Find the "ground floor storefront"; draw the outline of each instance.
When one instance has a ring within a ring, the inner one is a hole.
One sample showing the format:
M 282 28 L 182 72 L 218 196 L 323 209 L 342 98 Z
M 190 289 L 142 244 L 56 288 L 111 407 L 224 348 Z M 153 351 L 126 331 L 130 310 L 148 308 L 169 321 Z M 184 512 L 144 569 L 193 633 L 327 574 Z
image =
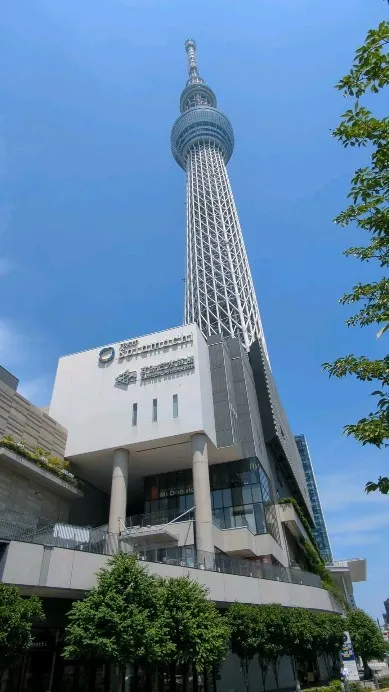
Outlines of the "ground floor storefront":
M 117 692 L 120 688 L 121 675 L 115 666 L 95 661 L 65 660 L 62 655 L 63 647 L 63 630 L 46 629 L 35 632 L 35 645 L 26 656 L 20 659 L 12 669 L 6 672 L 0 684 L 0 692 Z M 211 671 L 207 674 L 194 675 L 190 667 L 178 670 L 171 667 L 162 668 L 154 671 L 147 671 L 136 665 L 130 672 L 130 679 L 127 688 L 134 692 L 211 692 L 215 692 L 218 675 L 217 671 Z
M 116 692 L 120 691 L 119 672 L 114 665 L 92 660 L 65 660 L 63 656 L 67 615 L 72 603 L 69 599 L 58 599 L 42 598 L 46 618 L 40 627 L 34 628 L 34 643 L 28 654 L 17 661 L 14 667 L 5 673 L 0 683 L 0 692 Z M 190 666 L 177 668 L 170 666 L 162 667 L 157 670 L 148 671 L 139 666 L 132 668 L 128 688 L 133 692 L 242 692 L 245 688 L 239 660 L 236 656 L 229 654 L 219 669 L 194 675 Z M 302 687 L 311 687 L 327 680 L 334 674 L 322 660 L 302 662 L 299 677 Z M 279 685 L 281 691 L 294 690 L 294 678 L 290 660 L 285 657 L 281 663 L 279 674 Z M 263 688 L 258 661 L 253 659 L 249 669 L 250 687 L 251 692 L 261 692 Z M 276 689 L 276 682 L 270 670 L 266 682 L 266 691 L 271 692 Z

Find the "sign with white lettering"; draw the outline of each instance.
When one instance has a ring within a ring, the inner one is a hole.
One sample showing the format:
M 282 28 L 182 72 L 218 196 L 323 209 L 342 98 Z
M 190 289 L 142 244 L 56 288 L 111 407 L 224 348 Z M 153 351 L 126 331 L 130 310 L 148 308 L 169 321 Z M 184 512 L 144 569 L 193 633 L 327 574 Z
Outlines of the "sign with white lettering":
M 141 370 L 141 380 L 162 377 L 172 374 L 194 369 L 194 359 L 193 355 L 188 357 L 179 359 L 172 361 L 161 363 L 157 365 L 144 367 Z
M 175 346 L 181 344 L 193 342 L 193 336 L 192 332 L 187 334 L 182 334 L 175 337 L 157 341 L 142 345 L 139 345 L 139 340 L 137 339 L 121 343 L 119 346 L 119 360 L 136 355 Z

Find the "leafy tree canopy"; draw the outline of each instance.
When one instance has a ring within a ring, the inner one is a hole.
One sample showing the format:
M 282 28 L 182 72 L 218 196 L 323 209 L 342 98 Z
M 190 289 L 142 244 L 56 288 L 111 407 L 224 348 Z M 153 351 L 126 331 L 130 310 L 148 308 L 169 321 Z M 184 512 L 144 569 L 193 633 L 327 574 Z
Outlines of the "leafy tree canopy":
M 249 665 L 259 651 L 259 640 L 265 636 L 265 630 L 258 614 L 259 607 L 236 602 L 230 606 L 227 615 L 227 619 L 230 630 L 231 644 L 231 651 L 239 657 L 247 691 L 249 690 Z
M 368 661 L 373 660 L 383 661 L 388 651 L 388 647 L 379 628 L 373 619 L 367 613 L 360 609 L 355 609 L 348 613 L 345 629 L 349 630 L 355 654 L 363 660 L 365 667 Z
M 317 613 L 311 613 L 315 628 L 315 649 L 317 653 L 329 656 L 333 658 L 337 657 L 343 645 L 344 627 L 344 622 L 339 615 L 332 613 L 319 612 Z
M 220 615 L 214 603 L 207 599 L 207 589 L 187 578 L 163 579 L 149 575 L 133 556 L 120 553 L 110 560 L 108 567 L 99 573 L 97 586 L 91 590 L 84 600 L 74 603 L 70 612 L 64 654 L 66 658 L 86 656 L 108 661 L 117 665 L 123 670 L 129 665 L 140 664 L 151 671 L 156 664 L 192 664 L 199 672 L 221 662 L 227 651 L 229 630 L 226 619 Z
M 349 195 L 350 205 L 334 219 L 342 228 L 353 224 L 365 235 L 366 241 L 363 245 L 352 247 L 345 251 L 345 255 L 366 262 L 374 262 L 377 266 L 377 279 L 370 283 L 358 283 L 340 299 L 340 304 L 357 307 L 357 312 L 347 320 L 346 325 L 363 327 L 373 325 L 378 327 L 377 336 L 389 335 L 389 279 L 387 270 L 389 259 L 389 118 L 375 114 L 360 101 L 370 93 L 377 94 L 387 87 L 389 82 L 389 21 L 383 21 L 377 28 L 369 31 L 363 44 L 357 51 L 350 71 L 335 87 L 353 102 L 342 116 L 340 123 L 332 135 L 345 147 L 368 147 L 370 156 L 369 164 L 357 170 L 352 179 Z M 375 360 L 351 354 L 323 366 L 331 375 L 341 378 L 351 374 L 361 381 L 375 383 L 375 389 L 372 393 L 375 399 L 375 409 L 357 422 L 345 425 L 345 434 L 353 436 L 363 444 L 372 444 L 378 447 L 387 446 L 389 438 L 389 354 Z M 379 489 L 386 494 L 389 490 L 389 478 L 380 478 L 378 483 L 368 483 L 367 491 Z
M 169 636 L 169 620 L 164 607 L 164 595 L 158 580 L 150 577 L 133 556 L 119 553 L 110 560 L 108 568 L 100 571 L 97 586 L 90 591 L 84 600 L 73 603 L 69 616 L 69 624 L 66 630 L 66 646 L 63 653 L 66 658 L 85 656 L 109 661 L 123 668 L 132 663 L 141 661 L 147 664 L 169 659 L 173 648 Z
M 31 645 L 33 640 L 32 633 L 32 625 L 36 621 L 45 619 L 41 603 L 37 597 L 23 598 L 16 587 L 0 583 L 0 672 L 3 672 L 6 668 L 10 666 L 23 654 L 28 650 Z
M 186 577 L 168 579 L 163 583 L 164 595 L 164 602 L 168 619 L 169 635 L 172 646 L 171 657 L 178 664 L 192 662 L 199 672 L 219 663 L 223 660 L 227 652 L 229 633 L 227 621 L 219 613 L 214 603 L 207 599 L 207 590 L 202 586 Z
M 279 604 L 266 604 L 258 606 L 258 614 L 261 625 L 257 643 L 257 652 L 262 675 L 263 688 L 265 689 L 266 681 L 266 677 L 269 667 L 273 669 L 277 691 L 279 688 L 279 667 L 281 659 L 285 652 L 285 634 L 283 626 L 283 620 L 285 609 Z

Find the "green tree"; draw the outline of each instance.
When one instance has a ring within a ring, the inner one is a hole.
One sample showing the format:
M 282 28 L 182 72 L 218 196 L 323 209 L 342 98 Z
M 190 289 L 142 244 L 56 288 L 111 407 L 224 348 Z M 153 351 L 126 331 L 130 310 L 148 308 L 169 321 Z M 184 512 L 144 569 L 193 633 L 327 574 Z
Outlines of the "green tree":
M 312 614 L 308 609 L 294 607 L 292 608 L 286 608 L 283 614 L 282 626 L 284 639 L 285 653 L 290 656 L 297 691 L 300 689 L 300 683 L 298 677 L 298 663 L 307 660 L 315 660 L 317 641 L 317 632 Z
M 388 646 L 384 639 L 380 629 L 375 622 L 367 613 L 360 609 L 356 609 L 349 612 L 345 625 L 345 629 L 349 631 L 351 638 L 355 654 L 362 659 L 366 677 L 369 674 L 368 661 L 374 660 L 383 661 L 388 651 Z
M 174 664 L 181 666 L 186 684 L 189 666 L 192 665 L 193 673 L 207 671 L 218 665 L 225 657 L 228 647 L 229 629 L 226 618 L 222 617 L 213 602 L 207 599 L 207 589 L 186 577 L 168 579 L 163 582 L 164 596 L 164 602 L 168 618 L 169 637 L 172 645 L 170 657 Z M 175 679 L 175 670 L 172 677 Z
M 246 690 L 249 692 L 249 671 L 250 663 L 259 652 L 259 637 L 265 633 L 260 631 L 260 620 L 258 616 L 258 607 L 236 602 L 230 606 L 227 615 L 227 620 L 230 630 L 231 651 L 239 657 Z
M 278 604 L 266 604 L 257 607 L 258 617 L 260 624 L 257 635 L 257 651 L 262 677 L 263 689 L 266 690 L 266 679 L 269 668 L 273 670 L 277 691 L 279 688 L 279 668 L 282 656 L 284 656 L 286 648 L 285 635 L 283 625 L 283 621 L 285 612 L 285 608 Z
M 164 604 L 164 593 L 160 581 L 147 574 L 134 557 L 127 554 L 118 554 L 111 559 L 107 569 L 101 570 L 97 578 L 97 586 L 90 591 L 84 600 L 73 603 L 69 616 L 69 623 L 66 629 L 66 645 L 63 655 L 67 658 L 84 657 L 107 661 L 118 666 L 121 672 L 120 679 L 124 683 L 124 671 L 128 666 L 141 664 L 151 669 L 159 662 L 168 660 L 173 648 L 169 635 L 169 620 Z
M 344 147 L 368 147 L 369 164 L 355 171 L 348 196 L 351 204 L 334 219 L 342 227 L 353 225 L 363 232 L 366 238 L 365 244 L 347 249 L 344 255 L 377 264 L 377 279 L 370 283 L 359 283 L 340 299 L 340 304 L 357 307 L 358 311 L 345 322 L 349 326 L 359 326 L 378 325 L 377 336 L 388 335 L 389 323 L 389 278 L 387 272 L 389 257 L 389 118 L 375 114 L 360 101 L 369 94 L 377 94 L 387 87 L 389 82 L 389 21 L 384 21 L 368 32 L 364 43 L 356 52 L 351 70 L 335 87 L 352 100 L 349 108 L 341 117 L 341 121 L 332 134 Z M 389 438 L 389 354 L 376 359 L 351 354 L 323 366 L 330 374 L 340 378 L 351 375 L 364 382 L 374 382 L 375 410 L 362 417 L 359 422 L 345 425 L 345 434 L 353 436 L 363 444 L 372 444 L 378 447 L 387 446 Z M 389 490 L 389 478 L 380 478 L 378 483 L 368 483 L 367 491 L 379 489 L 386 494 Z
M 344 627 L 344 621 L 339 615 L 332 613 L 319 612 L 312 613 L 315 629 L 316 629 L 314 637 L 315 641 L 315 650 L 317 654 L 323 656 L 326 663 L 329 677 L 331 677 L 332 670 L 341 650 L 343 645 Z M 328 663 L 330 659 L 331 667 Z
M 33 641 L 32 626 L 36 621 L 45 619 L 41 603 L 39 599 L 35 597 L 25 598 L 22 597 L 18 588 L 0 583 L 0 680 L 5 670 L 15 664 L 20 656 L 27 652 Z

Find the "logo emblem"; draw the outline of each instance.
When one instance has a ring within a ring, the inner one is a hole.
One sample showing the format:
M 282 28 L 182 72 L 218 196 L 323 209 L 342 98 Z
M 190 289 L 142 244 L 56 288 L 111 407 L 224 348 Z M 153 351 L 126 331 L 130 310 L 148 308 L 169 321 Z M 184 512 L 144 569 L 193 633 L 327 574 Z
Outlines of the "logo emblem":
M 110 362 L 114 359 L 115 355 L 115 349 L 111 346 L 107 347 L 103 347 L 99 353 L 99 362 L 103 364 L 106 364 Z

